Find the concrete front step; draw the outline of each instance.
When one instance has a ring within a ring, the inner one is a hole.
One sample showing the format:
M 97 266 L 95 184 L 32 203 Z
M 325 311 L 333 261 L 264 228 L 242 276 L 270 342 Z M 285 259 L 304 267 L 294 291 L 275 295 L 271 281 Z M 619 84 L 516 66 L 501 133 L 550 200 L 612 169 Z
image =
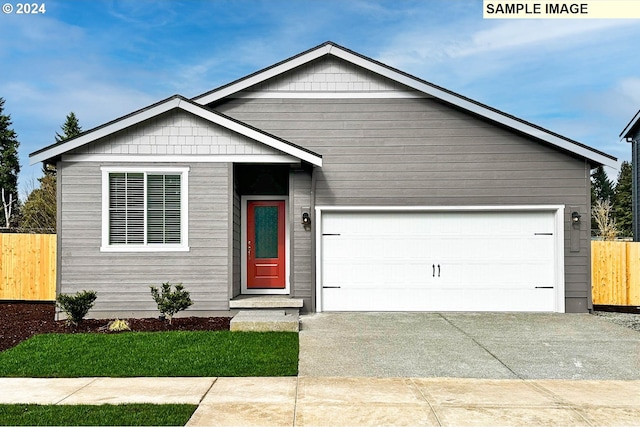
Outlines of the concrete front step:
M 297 312 L 288 314 L 283 310 L 241 310 L 233 317 L 230 323 L 230 331 L 243 331 L 266 332 L 270 331 L 287 332 L 299 332 L 299 316 Z
M 292 298 L 288 296 L 266 295 L 241 295 L 229 301 L 229 305 L 230 309 L 299 309 L 303 307 L 303 299 L 299 298 Z

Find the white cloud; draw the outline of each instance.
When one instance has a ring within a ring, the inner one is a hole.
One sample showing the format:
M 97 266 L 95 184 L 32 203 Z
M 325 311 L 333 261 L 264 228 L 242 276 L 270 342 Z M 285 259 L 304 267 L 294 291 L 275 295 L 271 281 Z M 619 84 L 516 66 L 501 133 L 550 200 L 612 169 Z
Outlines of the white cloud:
M 491 52 L 521 50 L 542 45 L 546 50 L 564 48 L 568 45 L 577 44 L 588 44 L 591 36 L 597 37 L 598 33 L 618 27 L 629 26 L 630 22 L 623 20 L 533 20 L 517 21 L 513 20 L 504 22 L 487 29 L 475 32 L 471 37 L 470 44 L 466 46 L 449 47 L 449 57 L 476 55 L 484 55 Z

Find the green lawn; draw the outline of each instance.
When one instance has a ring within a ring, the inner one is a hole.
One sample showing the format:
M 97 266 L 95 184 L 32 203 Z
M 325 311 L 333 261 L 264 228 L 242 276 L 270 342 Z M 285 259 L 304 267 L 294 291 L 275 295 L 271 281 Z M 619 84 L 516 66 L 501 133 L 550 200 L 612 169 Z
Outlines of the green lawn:
M 173 331 L 169 332 L 128 332 L 116 334 L 45 334 L 35 336 L 13 348 L 0 353 L 0 377 L 103 377 L 222 376 L 297 376 L 298 362 L 298 333 L 282 332 L 259 332 L 201 331 L 195 332 Z
M 198 406 L 194 405 L 178 404 L 163 405 L 141 404 L 111 405 L 37 405 L 26 404 L 22 405 L 0 405 L 0 425 L 31 426 L 70 426 L 74 425 L 81 426 L 149 426 L 153 425 L 174 426 L 184 426 Z

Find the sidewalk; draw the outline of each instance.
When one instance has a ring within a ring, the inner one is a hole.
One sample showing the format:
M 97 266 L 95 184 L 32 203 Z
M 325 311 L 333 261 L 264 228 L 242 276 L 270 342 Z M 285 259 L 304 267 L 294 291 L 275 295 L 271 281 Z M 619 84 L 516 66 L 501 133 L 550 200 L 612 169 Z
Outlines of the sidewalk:
M 447 426 L 532 425 L 603 426 L 640 425 L 640 380 L 623 381 L 475 379 L 447 378 L 350 378 L 300 377 L 252 378 L 103 378 L 51 379 L 0 378 L 0 403 L 77 404 L 178 403 L 200 404 L 187 425 L 262 426 L 339 426 L 402 425 Z

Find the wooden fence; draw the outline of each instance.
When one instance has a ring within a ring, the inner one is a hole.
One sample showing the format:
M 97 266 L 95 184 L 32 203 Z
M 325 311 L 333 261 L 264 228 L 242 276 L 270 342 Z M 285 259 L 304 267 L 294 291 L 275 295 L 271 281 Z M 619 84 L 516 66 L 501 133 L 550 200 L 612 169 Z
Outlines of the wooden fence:
M 592 241 L 592 288 L 593 304 L 600 305 L 640 306 L 640 243 L 636 242 L 601 241 Z
M 56 296 L 56 234 L 18 234 L 0 233 L 0 300 L 33 300 L 54 301 Z M 593 304 L 600 305 L 640 306 L 640 242 L 592 241 L 592 288 Z
M 53 301 L 56 297 L 56 234 L 20 234 L 0 233 L 0 300 L 34 300 Z

